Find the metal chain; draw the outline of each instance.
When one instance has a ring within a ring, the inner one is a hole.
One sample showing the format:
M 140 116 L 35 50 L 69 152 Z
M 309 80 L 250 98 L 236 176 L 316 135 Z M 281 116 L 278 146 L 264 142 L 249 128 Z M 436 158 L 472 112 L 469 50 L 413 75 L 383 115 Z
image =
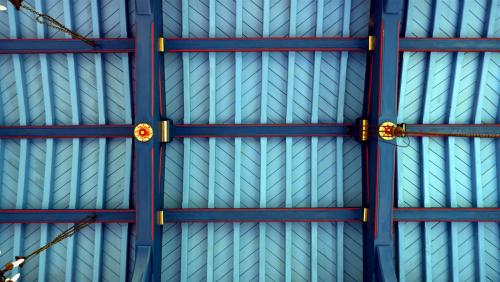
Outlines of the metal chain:
M 20 3 L 20 7 L 25 9 L 32 14 L 30 15 L 26 14 L 23 9 L 20 10 L 28 16 L 33 16 L 38 23 L 43 24 L 68 34 L 72 36 L 72 38 L 80 40 L 89 45 L 93 47 L 97 46 L 96 42 L 80 34 L 69 29 L 52 17 L 46 14 L 39 13 L 35 8 L 28 4 L 23 1 Z

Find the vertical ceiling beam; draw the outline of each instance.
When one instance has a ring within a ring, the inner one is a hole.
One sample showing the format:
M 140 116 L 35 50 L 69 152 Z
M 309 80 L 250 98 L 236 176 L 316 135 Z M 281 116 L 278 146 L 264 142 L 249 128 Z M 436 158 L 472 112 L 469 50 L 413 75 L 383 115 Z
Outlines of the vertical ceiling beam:
M 365 117 L 369 119 L 370 126 L 375 127 L 386 121 L 396 122 L 397 108 L 398 57 L 399 53 L 399 33 L 401 0 L 379 0 L 371 2 L 371 19 L 375 25 L 370 29 L 370 34 L 376 37 L 375 49 L 368 57 L 366 77 L 368 78 L 363 112 Z M 395 142 L 381 142 L 374 136 L 364 144 L 362 150 L 364 163 L 363 168 L 364 179 L 363 183 L 366 188 L 363 198 L 365 206 L 370 210 L 368 220 L 364 227 L 364 281 L 372 281 L 381 274 L 380 266 L 376 262 L 376 246 L 387 245 L 392 246 L 393 242 L 392 223 L 393 196 L 395 185 L 395 157 L 396 151 Z M 392 258 L 386 262 L 392 264 L 391 268 L 394 272 L 394 262 Z
M 337 207 L 344 207 L 344 159 L 343 161 L 344 154 L 343 145 L 344 147 L 343 137 L 337 137 L 336 140 L 336 187 L 337 193 L 336 197 L 337 203 Z M 336 123 L 344 123 L 345 92 L 346 92 L 348 51 L 341 52 L 340 65 L 337 107 L 337 116 Z M 338 222 L 336 230 L 337 234 L 336 246 L 337 252 L 336 251 L 337 270 L 336 268 L 337 281 L 344 281 L 344 222 Z M 342 37 L 347 37 L 350 33 L 351 0 L 345 0 L 343 7 Z
M 14 72 L 16 79 L 16 86 L 18 102 L 19 122 L 20 125 L 26 125 L 29 121 L 29 114 L 27 90 L 24 63 L 22 55 L 16 54 L 12 56 L 14 68 Z M 19 162 L 17 184 L 17 188 L 16 209 L 25 209 L 26 198 L 28 187 L 29 161 L 29 144 L 27 139 L 21 139 L 20 143 Z M 12 5 L 8 5 L 9 27 L 11 38 L 20 38 L 19 14 Z M 15 224 L 14 238 L 13 255 L 21 255 L 24 251 L 23 241 L 24 237 L 24 228 L 22 224 Z M 17 273 L 20 269 L 14 269 L 13 274 Z
M 49 62 L 47 54 L 40 54 L 39 57 L 41 70 L 43 98 L 45 114 L 45 125 L 54 125 L 54 108 L 51 76 L 49 70 Z M 54 146 L 54 139 L 46 139 L 46 146 L 44 180 L 42 203 L 42 209 L 51 209 L 53 197 L 52 189 L 54 172 L 54 159 L 55 155 Z M 38 280 L 40 282 L 46 281 L 47 277 L 47 252 L 42 252 L 39 257 Z M 49 229 L 49 225 L 44 223 L 40 227 L 40 248 L 48 243 Z M 37 34 L 38 38 L 45 38 L 47 34 L 47 26 L 42 24 L 37 24 Z M 42 13 L 45 13 L 45 5 L 43 1 L 37 0 L 35 4 L 36 9 Z
M 104 205 L 105 189 L 106 182 L 107 144 L 106 138 L 98 138 L 98 164 L 96 209 L 103 209 Z M 96 81 L 98 120 L 98 124 L 106 124 L 106 104 L 104 84 L 103 55 L 99 53 L 94 55 L 95 63 Z M 101 280 L 102 265 L 103 227 L 102 223 L 99 223 L 94 226 L 95 232 L 93 270 L 93 281 L 97 281 Z M 93 38 L 100 38 L 101 32 L 100 0 L 91 0 L 91 7 L 92 33 Z
M 132 124 L 132 101 L 130 75 L 129 54 L 120 54 L 123 81 L 122 90 L 124 101 L 124 120 L 126 124 Z M 124 165 L 123 172 L 124 170 L 122 205 L 123 208 L 130 208 L 132 165 L 133 140 L 129 138 L 124 140 L 125 144 Z M 129 224 L 121 224 L 120 262 L 120 266 L 119 275 L 120 281 L 126 281 L 128 272 L 128 262 L 129 242 L 128 238 L 129 234 Z M 124 38 L 128 37 L 128 5 L 126 1 L 120 1 L 119 4 L 120 32 L 120 37 Z
M 428 136 L 421 139 L 421 173 L 422 201 L 421 205 L 424 207 L 431 207 L 430 184 L 429 157 L 430 151 L 429 144 L 430 140 Z M 430 123 L 431 104 L 432 98 L 432 92 L 434 81 L 434 69 L 436 58 L 436 53 L 429 53 L 427 59 L 426 78 L 424 88 L 424 98 L 422 113 L 422 123 L 426 124 Z M 424 236 L 424 255 L 423 259 L 424 263 L 424 276 L 427 281 L 432 281 L 432 239 L 431 222 L 423 222 Z M 431 31 L 430 36 L 432 37 L 436 36 L 439 31 L 439 17 L 441 17 L 441 13 L 442 5 L 441 1 L 434 0 L 432 4 L 433 11 L 431 23 Z
M 268 139 L 264 137 L 260 139 L 260 171 L 259 204 L 260 208 L 267 208 L 267 151 Z M 263 124 L 267 123 L 268 92 L 269 56 L 269 52 L 262 52 L 262 57 L 261 102 L 260 122 Z M 259 225 L 259 281 L 266 281 L 266 255 L 267 251 L 266 244 L 266 233 L 267 223 L 261 222 Z M 270 0 L 263 0 L 263 24 L 262 37 L 269 37 L 270 13 Z
M 285 207 L 290 208 L 292 207 L 293 191 L 292 183 L 293 175 L 293 139 L 290 137 L 286 137 L 285 142 Z M 293 113 L 294 95 L 295 89 L 294 85 L 295 77 L 295 70 L 296 52 L 288 52 L 287 94 L 286 109 L 286 123 L 288 124 L 293 122 Z M 292 223 L 285 223 L 285 281 L 291 281 L 292 267 Z M 289 25 L 289 37 L 296 37 L 297 0 L 290 0 L 290 12 L 289 17 L 290 21 Z
M 162 228 L 157 223 L 157 213 L 161 208 L 163 200 L 160 160 L 161 149 L 159 141 L 160 101 L 160 89 L 159 85 L 161 81 L 159 71 L 162 66 L 162 60 L 158 50 L 158 40 L 162 31 L 162 15 L 161 0 L 136 0 L 136 78 L 135 101 L 135 123 L 149 123 L 153 128 L 154 134 L 152 139 L 146 142 L 134 141 L 135 154 L 134 158 L 135 172 L 135 180 L 137 219 L 136 247 L 146 247 L 152 249 L 150 276 L 151 281 L 160 281 L 161 275 L 161 252 Z M 136 260 L 136 264 L 141 262 Z
M 216 169 L 216 138 L 209 138 L 209 145 L 208 186 L 208 208 L 215 208 L 215 187 L 216 183 L 215 179 Z M 212 124 L 216 123 L 216 54 L 212 52 L 208 54 L 209 66 L 209 123 Z M 206 282 L 214 282 L 214 223 L 207 223 L 207 246 L 206 275 Z M 216 15 L 215 10 L 216 0 L 208 0 L 209 18 L 209 32 L 208 36 L 211 38 L 215 37 L 216 23 Z
M 313 80 L 311 118 L 311 123 L 318 123 L 318 122 L 320 87 L 322 52 L 318 51 L 314 53 Z M 311 208 L 315 208 L 318 207 L 318 137 L 312 137 L 311 140 Z M 318 223 L 314 222 L 311 225 L 311 275 L 310 280 L 313 282 L 317 282 L 318 278 Z M 318 37 L 323 36 L 324 0 L 318 0 L 317 3 L 316 31 L 315 35 Z
M 67 54 L 69 88 L 71 100 L 72 125 L 80 125 L 80 103 L 78 85 L 78 77 L 76 63 L 76 58 L 75 54 Z M 81 148 L 80 139 L 74 137 L 72 144 L 72 162 L 71 173 L 70 198 L 69 209 L 76 209 L 79 205 L 80 168 Z M 70 281 L 74 280 L 74 264 L 75 242 L 75 236 L 69 238 L 67 243 L 66 262 L 65 281 Z M 70 0 L 64 0 L 63 4 L 64 8 L 64 22 L 66 27 L 73 30 L 73 24 L 72 5 Z
M 191 123 L 191 108 L 190 65 L 190 53 L 182 53 L 183 69 L 183 77 L 184 121 L 185 125 Z M 191 139 L 187 137 L 184 141 L 183 177 L 182 200 L 181 208 L 188 208 L 189 206 L 190 180 L 191 176 L 190 170 L 191 154 Z M 188 277 L 188 248 L 189 226 L 186 222 L 181 225 L 181 260 L 180 281 L 187 281 Z M 185 38 L 189 37 L 189 4 L 188 0 L 182 0 L 182 37 Z
M 447 179 L 446 183 L 447 187 L 447 206 L 451 208 L 457 208 L 456 173 L 456 168 L 455 137 L 449 137 L 446 141 L 446 156 L 447 160 L 446 165 Z M 453 59 L 448 106 L 447 110 L 448 114 L 447 120 L 449 124 L 455 124 L 456 120 L 456 116 L 455 114 L 459 90 L 463 58 L 465 53 L 461 52 L 457 52 L 452 55 Z M 450 264 L 451 270 L 451 281 L 455 282 L 459 281 L 459 262 L 458 239 L 458 224 L 451 222 L 449 224 L 450 248 L 451 260 Z M 461 37 L 463 33 L 464 27 L 463 21 L 464 17 L 464 11 L 468 1 L 459 4 L 460 8 L 457 23 L 458 29 L 456 33 L 456 37 Z
M 491 53 L 486 52 L 479 54 L 479 61 L 476 92 L 473 109 L 472 123 L 477 124 L 481 124 L 482 120 L 483 106 L 483 102 L 486 89 L 486 82 L 489 70 L 489 65 L 491 58 Z M 472 145 L 472 178 L 473 204 L 476 208 L 480 208 L 484 207 L 483 185 L 483 178 L 481 154 L 481 143 L 486 141 L 474 137 Z M 476 281 L 483 281 L 486 279 L 485 244 L 485 232 L 483 223 L 479 222 L 475 224 L 476 233 L 475 264 L 476 268 L 475 277 Z M 486 17 L 482 37 L 488 37 L 494 36 L 495 22 L 498 1 L 490 0 L 486 9 Z
M 402 123 L 406 120 L 404 108 L 406 104 L 406 92 L 408 77 L 409 62 L 411 53 L 407 52 L 402 53 L 403 58 L 399 62 L 400 69 L 399 72 L 400 77 L 399 78 L 398 92 L 402 94 L 398 98 L 398 105 L 397 122 Z M 405 254 L 406 248 L 406 231 L 407 223 L 398 223 L 396 228 L 397 232 L 397 252 L 396 259 L 397 257 L 398 280 L 402 282 L 406 281 L 406 258 Z M 415 9 L 410 6 L 415 4 L 415 3 L 405 0 L 403 10 L 405 14 L 404 21 L 400 24 L 403 31 L 400 37 L 409 37 L 413 21 L 414 13 Z M 397 203 L 396 207 L 405 207 L 405 193 L 399 193 L 396 185 L 395 192 L 395 197 L 397 197 Z M 398 160 L 397 165 L 397 179 L 404 177 L 404 163 Z M 403 150 L 396 150 L 397 158 L 400 159 L 405 156 Z
M 241 124 L 241 115 L 242 109 L 241 105 L 242 93 L 242 52 L 236 52 L 235 57 L 235 124 Z M 242 138 L 235 138 L 235 144 L 234 155 L 235 159 L 234 170 L 234 199 L 233 208 L 240 208 L 240 200 L 241 168 L 241 152 Z M 232 276 L 234 282 L 239 282 L 240 274 L 240 223 L 233 223 L 233 278 Z M 236 0 L 235 25 L 235 37 L 242 37 L 243 13 L 243 0 Z
M 185 125 L 191 123 L 191 108 L 190 65 L 190 53 L 182 53 L 183 69 L 183 77 L 184 121 Z M 181 208 L 188 208 L 189 206 L 190 180 L 191 176 L 190 168 L 191 156 L 191 139 L 187 137 L 184 141 L 183 177 L 182 200 Z M 188 248 L 189 226 L 186 222 L 181 225 L 181 260 L 180 281 L 187 281 L 188 277 Z M 189 38 L 189 4 L 188 0 L 182 0 L 182 38 Z

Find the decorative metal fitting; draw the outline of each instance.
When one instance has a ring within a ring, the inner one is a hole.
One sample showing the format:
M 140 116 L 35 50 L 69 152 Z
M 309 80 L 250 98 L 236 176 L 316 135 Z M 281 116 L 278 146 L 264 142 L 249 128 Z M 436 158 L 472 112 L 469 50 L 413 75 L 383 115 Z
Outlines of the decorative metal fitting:
M 369 36 L 368 39 L 368 50 L 371 51 L 375 50 L 375 36 Z
M 159 211 L 157 213 L 157 221 L 158 225 L 163 225 L 164 223 L 164 214 L 163 210 Z
M 141 123 L 137 125 L 136 126 L 134 130 L 134 135 L 136 139 L 137 140 L 141 142 L 146 142 L 150 140 L 153 136 L 153 129 L 149 124 L 145 123 Z
M 383 122 L 379 127 L 378 132 L 379 136 L 381 139 L 390 141 L 397 137 L 404 137 L 406 134 L 406 126 L 405 124 L 401 124 L 397 125 L 392 122 Z
M 164 120 L 160 122 L 161 134 L 161 142 L 166 143 L 170 142 L 171 141 L 170 134 L 170 129 L 172 121 L 170 120 Z
M 378 134 L 379 132 L 379 137 L 384 140 L 393 140 L 395 137 L 393 133 L 394 129 L 396 126 L 394 123 L 390 122 L 383 122 L 379 127 Z
M 164 52 L 165 48 L 164 50 L 164 38 L 160 37 L 158 41 L 158 51 L 160 52 Z

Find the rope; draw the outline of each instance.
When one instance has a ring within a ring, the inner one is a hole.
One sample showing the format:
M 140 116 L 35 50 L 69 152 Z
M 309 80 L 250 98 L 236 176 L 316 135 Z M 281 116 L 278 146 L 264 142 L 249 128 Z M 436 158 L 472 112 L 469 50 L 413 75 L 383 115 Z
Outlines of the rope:
M 426 132 L 405 132 L 406 136 L 423 137 L 427 136 L 432 137 L 458 137 L 479 138 L 500 138 L 500 134 L 490 134 L 470 133 L 446 133 L 432 132 L 434 133 Z
M 80 34 L 69 29 L 52 17 L 46 14 L 40 13 L 34 8 L 30 5 L 21 0 L 8 0 L 13 4 L 17 10 L 20 10 L 28 16 L 33 16 L 38 23 L 47 25 L 48 26 L 61 31 L 72 36 L 72 38 L 80 40 L 89 45 L 93 47 L 97 46 L 96 42 Z M 23 11 L 25 10 L 32 14 L 29 14 Z M 23 8 L 24 10 L 22 10 L 19 8 Z
M 60 234 L 51 241 L 42 247 L 36 250 L 30 254 L 25 257 L 23 257 L 26 261 L 35 256 L 38 255 L 51 247 L 67 238 L 71 237 L 79 231 L 86 227 L 95 222 L 96 215 L 92 215 L 87 217 L 82 221 L 76 224 Z
M 401 127 L 397 126 L 392 128 L 385 128 L 389 130 L 393 136 L 398 137 L 455 137 L 476 138 L 500 138 L 500 133 L 456 133 L 434 132 L 413 132 L 405 130 Z M 388 132 L 385 130 L 376 130 L 377 134 Z M 368 132 L 374 132 L 372 129 Z
M 27 261 L 33 257 L 45 251 L 54 245 L 72 236 L 84 228 L 91 224 L 95 222 L 96 216 L 94 215 L 90 215 L 85 218 L 80 222 L 71 227 L 60 234 L 51 241 L 45 245 L 26 256 L 16 256 L 15 259 L 17 261 L 24 258 L 24 262 L 19 265 L 21 267 Z M 3 282 L 7 280 L 5 276 L 6 273 L 12 271 L 15 266 L 13 262 L 8 262 L 4 267 L 0 269 L 0 282 Z

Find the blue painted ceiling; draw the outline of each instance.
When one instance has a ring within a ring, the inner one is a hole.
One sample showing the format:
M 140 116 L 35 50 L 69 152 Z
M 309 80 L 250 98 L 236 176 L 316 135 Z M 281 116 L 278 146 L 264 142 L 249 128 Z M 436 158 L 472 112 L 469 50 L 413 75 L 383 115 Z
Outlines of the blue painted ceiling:
M 363 112 L 367 52 L 164 53 L 164 97 L 167 117 L 177 123 L 196 124 L 223 123 L 333 123 L 354 122 Z M 351 138 L 315 137 L 288 138 L 176 139 L 166 147 L 164 162 L 164 208 L 267 208 L 362 207 L 362 177 L 361 144 Z M 235 280 L 253 281 L 259 279 L 304 281 L 316 278 L 323 281 L 363 280 L 363 222 L 294 223 L 197 223 L 163 225 L 161 281 Z M 104 54 L 46 54 L 0 55 L 0 125 L 133 124 L 134 54 Z M 102 139 L 0 139 L 0 209 L 126 209 L 135 207 L 133 185 L 133 141 L 129 139 Z M 368 37 L 370 2 L 362 0 L 331 1 L 327 0 L 229 1 L 163 0 L 163 33 L 166 38 L 326 36 Z M 400 56 L 398 123 L 500 123 L 500 53 L 405 53 Z M 394 207 L 500 207 L 498 141 L 494 139 L 430 138 L 425 137 L 402 142 L 397 149 L 397 187 Z M 498 223 L 395 222 L 395 259 L 399 280 L 472 281 L 480 275 L 489 281 L 500 281 L 500 229 Z M 134 224 L 110 223 L 93 225 L 34 259 L 22 269 L 23 281 L 124 281 L 131 278 L 135 254 Z M 404 0 L 402 37 L 500 37 L 500 1 Z M 85 36 L 107 38 L 135 37 L 135 1 L 121 0 L 47 1 L 33 0 L 28 2 Z M 6 262 L 15 255 L 31 252 L 67 228 L 69 224 L 0 224 L 0 263 Z M 0 12 L 0 38 L 63 38 L 64 34 L 36 23 L 32 18 L 9 7 L 7 12 Z

